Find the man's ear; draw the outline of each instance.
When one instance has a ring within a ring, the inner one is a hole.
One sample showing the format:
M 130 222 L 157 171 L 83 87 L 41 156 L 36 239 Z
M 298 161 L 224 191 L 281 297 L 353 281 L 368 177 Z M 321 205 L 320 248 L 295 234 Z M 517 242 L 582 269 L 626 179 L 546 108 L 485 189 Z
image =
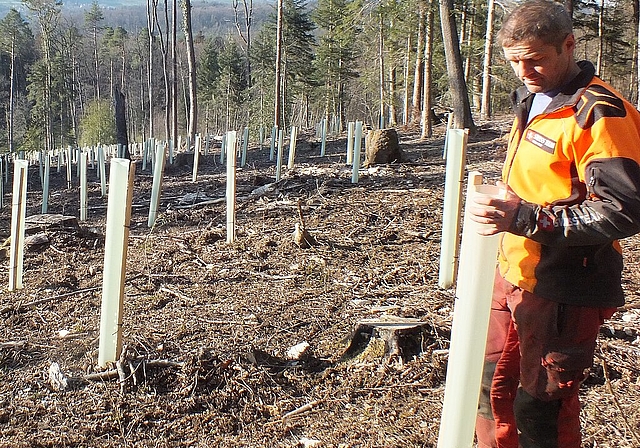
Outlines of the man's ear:
M 573 33 L 570 33 L 565 39 L 563 43 L 563 48 L 565 51 L 572 52 L 574 51 L 576 46 L 575 37 Z

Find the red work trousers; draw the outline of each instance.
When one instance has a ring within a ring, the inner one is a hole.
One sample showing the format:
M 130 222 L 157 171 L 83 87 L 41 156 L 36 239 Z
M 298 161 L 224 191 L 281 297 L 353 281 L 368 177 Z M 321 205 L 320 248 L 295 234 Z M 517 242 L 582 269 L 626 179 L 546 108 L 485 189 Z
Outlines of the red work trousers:
M 581 448 L 579 388 L 592 364 L 596 340 L 601 324 L 615 312 L 616 308 L 590 308 L 558 303 L 541 298 L 509 283 L 496 272 L 480 401 L 476 426 L 478 448 Z

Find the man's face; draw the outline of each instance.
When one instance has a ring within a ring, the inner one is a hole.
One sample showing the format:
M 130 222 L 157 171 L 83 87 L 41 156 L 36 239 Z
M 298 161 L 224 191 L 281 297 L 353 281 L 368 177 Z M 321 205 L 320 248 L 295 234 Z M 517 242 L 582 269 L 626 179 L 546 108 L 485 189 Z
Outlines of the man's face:
M 509 61 L 516 75 L 524 84 L 531 93 L 542 93 L 549 92 L 558 88 L 570 81 L 574 74 L 573 70 L 575 66 L 573 58 L 573 51 L 575 47 L 575 39 L 571 33 L 564 41 L 560 53 L 555 45 L 547 44 L 540 39 L 520 43 L 503 49 L 506 60 Z

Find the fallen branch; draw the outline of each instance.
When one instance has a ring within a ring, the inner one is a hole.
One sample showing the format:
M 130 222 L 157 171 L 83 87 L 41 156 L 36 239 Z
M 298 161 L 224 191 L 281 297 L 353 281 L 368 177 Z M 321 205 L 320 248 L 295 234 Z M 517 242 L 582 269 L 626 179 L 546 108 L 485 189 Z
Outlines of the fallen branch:
M 85 375 L 79 379 L 87 381 L 107 381 L 120 378 L 119 369 L 115 368 L 99 372 Z M 149 360 L 141 363 L 145 368 L 170 368 L 174 367 L 181 368 L 184 366 L 184 362 L 179 362 L 167 360 Z M 140 364 L 136 369 L 136 370 L 140 370 Z
M 312 410 L 316 406 L 324 400 L 315 400 L 313 401 L 293 410 L 287 413 L 282 416 L 282 420 L 285 420 L 297 416 L 301 415 Z
M 0 309 L 0 315 L 5 314 L 11 312 L 21 312 L 26 310 L 34 306 L 64 298 L 97 290 L 102 288 L 102 286 L 97 286 L 95 287 L 87 288 L 58 295 L 40 299 L 27 303 L 23 304 L 19 304 L 16 306 L 8 306 Z
M 187 205 L 176 205 L 172 206 L 172 208 L 177 209 L 191 209 L 202 206 L 210 205 L 214 205 L 218 204 L 223 203 L 226 201 L 226 197 L 222 198 L 218 198 L 210 200 L 195 203 Z
M 160 286 L 160 291 L 168 293 L 178 298 L 188 302 L 193 302 L 193 299 L 177 291 L 175 291 L 165 286 Z

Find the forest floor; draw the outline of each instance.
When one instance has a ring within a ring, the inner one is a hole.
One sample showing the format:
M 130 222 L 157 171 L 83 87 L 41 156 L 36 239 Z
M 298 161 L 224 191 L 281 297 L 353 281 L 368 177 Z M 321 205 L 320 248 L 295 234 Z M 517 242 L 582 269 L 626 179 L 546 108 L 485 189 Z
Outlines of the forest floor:
M 95 171 L 89 173 L 89 217 L 78 225 L 30 225 L 27 234 L 44 233 L 48 240 L 25 248 L 23 289 L 8 292 L 9 259 L 0 261 L 0 447 L 432 447 L 436 444 L 444 391 L 446 360 L 455 290 L 437 287 L 444 186 L 443 127 L 438 126 L 432 139 L 421 141 L 414 132 L 399 130 L 404 161 L 362 169 L 359 183 L 351 184 L 351 172 L 345 163 L 345 136 L 329 141 L 323 158 L 315 138 L 299 136 L 295 165 L 275 184 L 275 165 L 269 161 L 269 148 L 250 147 L 247 166 L 238 169 L 237 237 L 233 244 L 226 244 L 226 218 L 225 197 L 225 171 L 216 154 L 201 157 L 198 179 L 193 183 L 191 167 L 167 165 L 158 220 L 151 230 L 147 224 L 152 175 L 137 163 L 124 290 L 122 382 L 113 366 L 103 372 L 96 367 L 98 355 L 106 206 Z M 640 247 L 635 236 L 624 241 L 626 264 L 623 281 L 629 302 L 602 329 L 591 375 L 582 387 L 584 447 L 640 447 L 640 344 Z M 422 321 L 418 349 L 385 355 L 384 342 L 375 331 L 367 344 L 345 353 L 357 324 L 394 316 Z M 491 183 L 499 177 L 509 119 L 484 124 L 469 142 L 467 170 L 480 170 Z M 67 189 L 65 174 L 53 169 L 49 213 L 78 217 L 78 179 Z M 29 172 L 27 217 L 41 213 L 41 189 L 37 166 Z M 299 222 L 298 203 L 308 231 L 318 244 L 303 249 L 292 242 L 295 224 Z M 11 210 L 7 203 L 0 211 L 0 243 L 9 236 Z M 57 365 L 67 387 L 50 380 Z M 308 347 L 300 356 L 293 354 L 294 347 Z

